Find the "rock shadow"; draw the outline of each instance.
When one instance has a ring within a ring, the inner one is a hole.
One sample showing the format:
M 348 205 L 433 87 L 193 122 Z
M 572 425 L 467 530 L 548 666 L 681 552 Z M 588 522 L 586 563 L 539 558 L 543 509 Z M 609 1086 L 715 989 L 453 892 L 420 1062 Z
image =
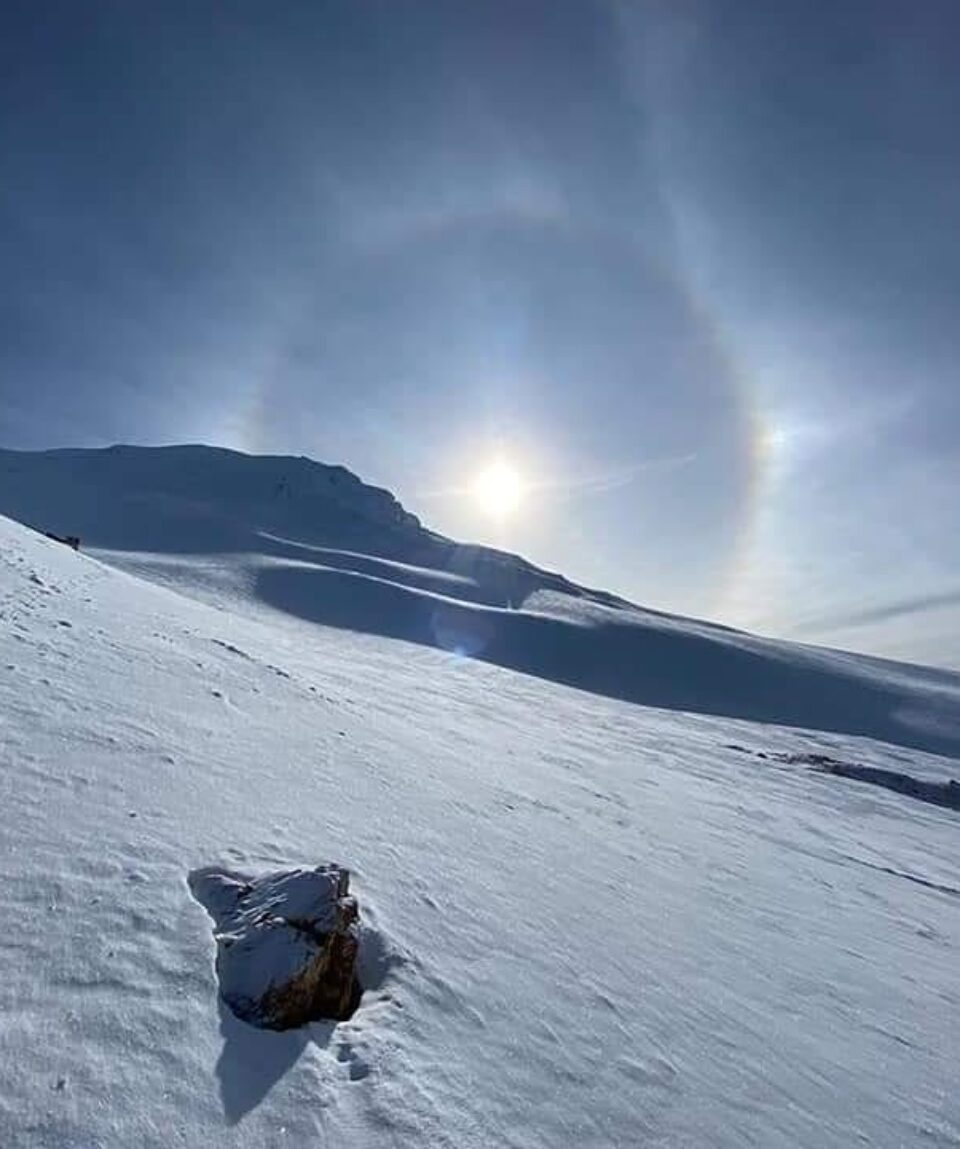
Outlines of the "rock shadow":
M 218 984 L 218 1008 L 223 1045 L 215 1069 L 225 1116 L 229 1124 L 235 1125 L 260 1104 L 280 1080 L 294 1067 L 309 1044 L 327 1047 L 339 1022 L 335 1020 L 315 1020 L 299 1027 L 279 1030 L 251 1024 L 236 1014 L 224 996 L 220 954 L 218 948 L 217 976 Z M 212 918 L 215 938 L 219 927 L 229 924 L 237 898 L 259 880 L 252 875 L 214 866 L 194 870 L 188 875 L 187 883 L 192 894 Z M 396 968 L 404 964 L 404 956 L 371 924 L 360 921 L 356 926 L 359 941 L 356 964 L 354 1011 L 360 1007 L 363 994 L 368 990 L 382 990 Z M 286 873 L 267 877 L 287 877 Z
M 218 1008 L 223 1045 L 215 1069 L 225 1116 L 228 1123 L 234 1126 L 262 1102 L 272 1089 L 295 1065 L 309 1044 L 328 1045 L 336 1022 L 318 1022 L 296 1029 L 277 1031 L 254 1026 L 237 1017 L 220 992 L 218 969 Z M 190 872 L 187 881 L 192 895 L 204 908 L 212 920 L 215 932 L 235 903 L 236 889 L 244 887 L 250 875 L 218 867 L 205 867 Z
M 328 1046 L 336 1022 L 318 1022 L 304 1028 L 279 1032 L 261 1029 L 239 1020 L 220 997 L 218 1005 L 223 1046 L 215 1069 L 225 1116 L 229 1125 L 236 1125 L 250 1112 L 259 1106 L 277 1083 L 294 1067 L 308 1045 L 312 1042 L 322 1047 Z

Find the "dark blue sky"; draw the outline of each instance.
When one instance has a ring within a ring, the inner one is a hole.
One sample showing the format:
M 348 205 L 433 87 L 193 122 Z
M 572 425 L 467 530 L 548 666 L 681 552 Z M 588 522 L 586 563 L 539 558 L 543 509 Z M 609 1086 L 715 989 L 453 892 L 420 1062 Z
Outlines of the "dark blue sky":
M 19 447 L 197 441 L 336 461 L 391 489 L 437 529 L 494 542 L 642 602 L 772 632 L 923 660 L 960 661 L 960 14 L 953 1 L 776 4 L 345 0 L 339 3 L 7 3 L 0 35 L 0 445 Z M 530 482 L 520 513 L 498 526 L 482 519 L 464 489 L 489 458 L 509 457 Z

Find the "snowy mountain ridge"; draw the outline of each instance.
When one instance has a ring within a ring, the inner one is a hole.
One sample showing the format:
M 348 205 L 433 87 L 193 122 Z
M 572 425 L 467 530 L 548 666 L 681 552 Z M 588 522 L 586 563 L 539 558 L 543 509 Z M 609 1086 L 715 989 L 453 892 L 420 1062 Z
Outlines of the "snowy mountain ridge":
M 326 465 L 301 456 L 251 456 L 227 449 L 200 445 L 148 447 L 118 445 L 102 449 L 66 448 L 40 452 L 0 451 L 0 470 L 6 492 L 16 498 L 17 516 L 54 514 L 58 521 L 68 519 L 100 545 L 120 539 L 105 533 L 114 522 L 103 519 L 89 503 L 90 495 L 109 492 L 126 514 L 125 530 L 131 531 L 138 509 L 151 516 L 176 503 L 184 517 L 191 513 L 211 528 L 233 517 L 240 523 L 271 515 L 281 520 L 292 504 L 297 504 L 299 526 L 308 528 L 311 504 L 322 512 L 315 525 L 318 533 L 357 521 L 378 526 L 388 535 L 418 532 L 419 520 L 404 509 L 388 491 L 365 484 L 345 467 Z M 45 503 L 42 492 L 56 482 L 62 485 L 59 507 Z M 223 535 L 212 530 L 208 546 L 223 542 Z M 204 540 L 187 536 L 180 544 Z M 129 533 L 121 541 L 130 543 Z
M 761 639 L 728 628 L 642 609 L 603 592 L 587 590 L 510 554 L 454 542 L 427 530 L 388 493 L 366 485 L 345 469 L 294 458 L 249 456 L 219 448 L 188 446 L 0 453 L 0 512 L 57 534 L 82 536 L 84 546 L 116 566 L 242 612 L 280 612 L 322 626 L 446 650 L 606 696 L 658 707 L 867 736 L 931 752 L 960 757 L 960 674 Z

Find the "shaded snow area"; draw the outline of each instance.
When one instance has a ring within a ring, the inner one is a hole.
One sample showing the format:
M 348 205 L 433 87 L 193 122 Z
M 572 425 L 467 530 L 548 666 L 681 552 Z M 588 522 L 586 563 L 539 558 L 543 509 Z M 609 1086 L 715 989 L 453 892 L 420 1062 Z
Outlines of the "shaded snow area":
M 205 446 L 119 447 L 41 452 L 0 451 L 0 513 L 61 536 L 81 536 L 84 547 L 112 564 L 236 613 L 262 615 L 266 609 L 301 622 L 443 650 L 608 697 L 656 707 L 864 736 L 936 754 L 960 755 L 960 675 L 761 639 L 721 626 L 645 610 L 600 591 L 589 590 L 505 552 L 457 543 L 427 530 L 386 491 L 366 485 L 348 471 L 302 458 L 255 456 Z
M 6 1149 L 334 1146 L 540 1147 L 585 1146 L 939 1147 L 960 1146 L 960 813 L 938 798 L 960 774 L 956 760 L 847 733 L 827 733 L 631 702 L 383 634 L 385 628 L 323 624 L 323 578 L 265 596 L 248 559 L 235 552 L 169 554 L 181 592 L 141 580 L 0 518 L 0 1144 Z M 348 868 L 361 911 L 361 1002 L 351 1018 L 273 1034 L 241 1022 L 219 998 L 212 919 L 190 891 L 189 876 L 209 865 L 240 876 L 293 871 L 333 860 Z M 764 656 L 803 678 L 814 660 L 829 682 L 867 684 L 889 730 L 950 730 L 957 682 L 951 676 L 782 646 Z M 598 658 L 605 630 L 592 614 L 616 608 L 593 597 L 553 602 L 548 585 L 527 611 L 586 633 Z M 702 628 L 662 619 L 657 633 L 677 632 L 694 674 L 705 641 Z M 876 700 L 910 697 L 911 727 Z M 429 569 L 399 554 L 367 560 Z

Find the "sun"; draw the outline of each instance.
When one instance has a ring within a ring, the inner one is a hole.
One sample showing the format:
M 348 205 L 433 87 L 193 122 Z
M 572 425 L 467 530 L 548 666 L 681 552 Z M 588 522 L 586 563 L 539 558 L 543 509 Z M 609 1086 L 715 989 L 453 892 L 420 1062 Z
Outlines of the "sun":
M 509 517 L 515 513 L 523 498 L 523 481 L 518 470 L 505 460 L 495 460 L 486 466 L 475 478 L 471 488 L 473 496 L 485 514 L 491 517 L 501 519 Z

